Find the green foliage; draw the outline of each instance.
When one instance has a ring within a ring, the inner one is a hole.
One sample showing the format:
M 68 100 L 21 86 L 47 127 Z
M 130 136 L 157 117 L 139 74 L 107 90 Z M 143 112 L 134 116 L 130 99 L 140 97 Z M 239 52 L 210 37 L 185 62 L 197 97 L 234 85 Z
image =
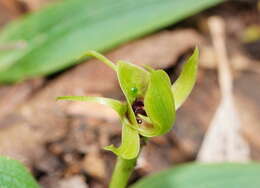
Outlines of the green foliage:
M 195 163 L 191 164 L 181 165 L 157 174 L 151 175 L 146 178 L 142 179 L 130 188 L 191 188 L 260 188 L 260 181 L 259 177 L 260 171 L 260 164 L 258 163 L 241 164 L 231 163 L 209 164 L 200 164 Z
M 224 0 L 124 0 L 66 0 L 48 7 L 40 11 L 28 15 L 23 18 L 8 25 L 0 34 L 0 45 L 3 46 L 12 44 L 16 44 L 12 50 L 0 51 L 0 82 L 14 82 L 33 77 L 50 74 L 61 70 L 76 63 L 76 59 L 82 55 L 86 51 L 92 49 L 100 51 L 105 51 L 115 47 L 127 41 L 140 37 L 177 22 L 204 9 L 215 5 Z
M 174 102 L 175 98 L 176 98 L 179 107 L 187 97 L 195 84 L 198 60 L 198 49 L 196 49 L 191 57 L 185 65 L 179 78 L 172 87 L 168 74 L 162 70 L 154 70 L 151 68 L 147 70 L 141 67 L 123 61 L 119 61 L 115 64 L 100 54 L 93 51 L 85 53 L 95 57 L 96 57 L 116 71 L 120 86 L 125 96 L 127 104 L 111 99 L 96 97 L 72 96 L 57 97 L 58 100 L 92 101 L 107 105 L 114 109 L 118 113 L 121 118 L 122 128 L 122 144 L 117 148 L 112 145 L 104 148 L 113 152 L 123 159 L 133 159 L 137 157 L 140 149 L 140 135 L 147 137 L 152 137 L 162 135 L 170 131 L 174 123 L 176 106 Z
M 145 95 L 144 102 L 144 107 L 146 111 L 148 120 L 144 119 L 145 123 L 150 124 L 150 126 L 146 127 L 144 126 L 140 127 L 140 134 L 147 137 L 159 136 L 168 132 L 172 127 L 174 123 L 175 119 L 175 110 L 174 99 L 173 94 L 171 90 L 171 83 L 168 75 L 162 70 L 155 70 L 157 71 L 152 71 L 150 77 L 150 81 Z
M 83 96 L 64 96 L 62 97 L 58 97 L 57 100 L 67 100 L 74 101 L 91 102 L 97 102 L 97 103 L 105 105 L 110 107 L 114 110 L 119 114 L 120 118 L 123 118 L 125 113 L 126 113 L 127 108 L 126 104 L 123 103 L 117 100 L 112 99 L 108 98 L 101 97 Z
M 172 90 L 174 94 L 175 104 L 175 108 L 178 109 L 183 103 L 186 100 L 195 84 L 195 83 L 197 76 L 197 70 L 199 55 L 199 51 L 197 47 L 194 51 L 193 55 L 189 58 L 186 64 L 184 65 L 181 73 L 177 80 L 176 80 L 172 86 Z
M 3 188 L 39 188 L 38 184 L 36 182 L 27 169 L 19 162 L 15 160 L 5 157 L 0 157 L 0 187 Z
M 118 157 L 116 165 L 114 169 L 113 175 L 112 176 L 112 180 L 109 185 L 109 188 L 126 188 L 128 180 L 132 173 L 136 164 L 136 159 L 126 160 L 122 158 Z
M 121 145 L 117 148 L 112 145 L 108 146 L 107 145 L 104 149 L 114 152 L 117 155 L 123 158 L 124 159 L 131 159 L 136 158 L 139 152 L 140 148 L 140 138 L 137 130 L 133 129 L 129 123 L 127 119 L 126 118 L 123 122 L 122 133 Z
M 117 67 L 117 74 L 119 83 L 122 90 L 128 103 L 128 116 L 131 123 L 135 128 L 138 128 L 136 118 L 132 108 L 132 105 L 136 99 L 138 99 L 143 98 L 146 88 L 149 82 L 149 73 L 145 70 L 142 68 L 132 64 L 122 61 L 118 61 Z

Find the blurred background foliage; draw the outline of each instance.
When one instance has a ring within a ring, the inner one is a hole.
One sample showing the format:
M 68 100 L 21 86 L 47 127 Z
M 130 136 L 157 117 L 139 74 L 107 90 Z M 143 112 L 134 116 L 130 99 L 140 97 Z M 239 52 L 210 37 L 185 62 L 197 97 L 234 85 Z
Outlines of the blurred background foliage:
M 114 1 L 98 0 L 94 1 L 90 0 L 66 0 L 50 6 L 38 12 L 30 14 L 23 18 L 8 25 L 0 34 L 0 46 L 13 49 L 0 50 L 0 81 L 5 82 L 13 82 L 33 77 L 45 75 L 59 71 L 71 65 L 75 64 L 75 61 L 88 50 L 96 50 L 101 52 L 108 50 L 132 39 L 140 37 L 177 22 L 185 18 L 222 1 L 223 0 L 208 0 L 198 1 L 190 0 L 174 1 L 170 0 L 162 2 L 158 0 L 146 0 L 138 1 L 128 0 Z

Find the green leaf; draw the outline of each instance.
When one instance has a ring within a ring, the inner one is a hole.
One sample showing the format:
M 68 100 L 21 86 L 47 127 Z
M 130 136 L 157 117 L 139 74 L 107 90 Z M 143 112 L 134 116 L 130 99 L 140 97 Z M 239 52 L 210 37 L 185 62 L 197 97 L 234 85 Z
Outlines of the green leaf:
M 260 188 L 260 180 L 259 176 L 260 172 L 260 163 L 247 163 L 243 164 L 231 163 L 209 164 L 202 164 L 190 163 L 192 164 L 181 165 L 157 174 L 151 175 L 146 178 L 142 179 L 130 188 L 191 188 Z
M 135 116 L 131 106 L 135 100 L 140 98 L 143 99 L 146 90 L 149 82 L 149 79 L 150 73 L 148 72 L 144 69 L 133 64 L 122 61 L 118 61 L 117 64 L 117 74 L 119 83 L 128 103 L 128 115 L 132 124 L 135 125 L 137 124 Z
M 1 156 L 0 159 L 0 187 L 3 188 L 39 188 L 38 184 L 37 183 L 26 168 L 18 161 L 5 157 Z
M 193 53 L 193 55 L 189 58 L 187 62 L 183 67 L 181 74 L 172 86 L 172 90 L 174 97 L 175 102 L 175 106 L 176 110 L 180 107 L 187 98 L 191 92 L 195 84 L 197 77 L 197 73 L 199 57 L 199 52 L 198 48 L 196 48 Z
M 139 130 L 141 135 L 148 137 L 154 136 L 158 136 L 164 134 L 169 131 L 172 127 L 174 123 L 175 119 L 175 108 L 173 95 L 171 89 L 171 85 L 169 77 L 163 70 L 157 70 L 151 72 L 150 80 L 148 88 L 145 95 L 144 102 L 144 107 L 150 122 L 148 121 L 148 126 L 142 126 Z M 152 122 L 152 124 L 149 123 Z
M 117 100 L 112 99 L 108 98 L 100 97 L 82 96 L 63 96 L 61 97 L 57 97 L 57 100 L 68 100 L 75 101 L 92 102 L 96 102 L 110 107 L 114 110 L 119 114 L 122 119 L 125 114 L 127 109 L 127 105 Z
M 125 119 L 123 122 L 122 133 L 122 138 L 120 147 L 117 148 L 112 145 L 108 146 L 107 145 L 104 149 L 111 151 L 117 155 L 124 159 L 133 159 L 137 157 L 140 149 L 140 138 L 137 130 L 133 129 L 129 124 L 128 120 Z
M 61 70 L 76 63 L 75 60 L 88 50 L 96 50 L 102 52 L 106 51 L 128 41 L 151 33 L 159 29 L 175 23 L 202 10 L 215 5 L 223 0 L 160 0 L 97 0 L 65 0 L 54 4 L 38 12 L 32 13 L 8 25 L 0 34 L 0 46 L 7 46 L 11 44 L 15 44 L 13 50 L 0 51 L 0 82 L 14 82 L 33 77 L 50 74 Z

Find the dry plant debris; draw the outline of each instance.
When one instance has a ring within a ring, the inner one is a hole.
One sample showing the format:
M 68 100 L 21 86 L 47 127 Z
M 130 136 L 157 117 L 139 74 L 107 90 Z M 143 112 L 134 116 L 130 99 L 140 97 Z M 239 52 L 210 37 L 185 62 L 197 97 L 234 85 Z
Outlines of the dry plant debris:
M 198 155 L 198 161 L 210 162 L 233 161 L 248 161 L 250 157 L 249 156 L 249 148 L 245 140 L 241 135 L 240 121 L 238 115 L 234 102 L 233 91 L 233 80 L 231 71 L 229 66 L 225 44 L 225 27 L 223 19 L 219 17 L 210 17 L 209 20 L 209 25 L 212 35 L 213 39 L 213 43 L 218 59 L 218 71 L 219 83 L 222 97 L 219 105 L 208 130 L 205 136 L 202 146 Z

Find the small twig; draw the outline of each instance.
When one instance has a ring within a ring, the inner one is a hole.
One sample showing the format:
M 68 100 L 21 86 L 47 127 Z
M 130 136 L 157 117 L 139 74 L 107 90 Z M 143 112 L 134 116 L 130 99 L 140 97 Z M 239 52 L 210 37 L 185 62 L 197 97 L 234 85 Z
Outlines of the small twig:
M 231 71 L 230 70 L 225 42 L 225 25 L 222 19 L 217 17 L 213 17 L 209 19 L 209 25 L 210 31 L 212 35 L 213 43 L 217 57 L 218 64 L 218 73 L 219 83 L 221 91 L 222 96 L 225 97 L 222 95 L 232 95 L 232 87 L 233 89 L 232 82 L 233 80 Z
M 213 41 L 213 45 L 215 50 L 218 62 L 218 74 L 219 84 L 222 96 L 221 101 L 211 122 L 208 130 L 204 138 L 202 146 L 198 155 L 198 160 L 206 162 L 235 161 L 249 161 L 249 148 L 247 144 L 243 138 L 240 133 L 240 121 L 235 107 L 233 93 L 233 84 L 232 86 L 233 79 L 227 55 L 227 52 L 225 44 L 225 26 L 224 22 L 221 18 L 217 17 L 213 17 L 209 19 L 209 25 Z

